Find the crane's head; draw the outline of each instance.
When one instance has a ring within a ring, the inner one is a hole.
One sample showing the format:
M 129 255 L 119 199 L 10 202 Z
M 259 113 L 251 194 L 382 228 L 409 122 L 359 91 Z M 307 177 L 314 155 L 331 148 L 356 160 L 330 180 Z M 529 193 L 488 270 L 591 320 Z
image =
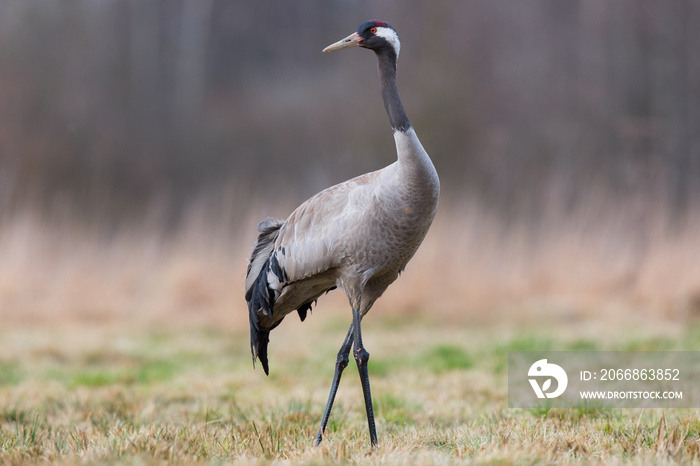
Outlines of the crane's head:
M 357 31 L 343 39 L 326 47 L 323 52 L 333 51 L 351 47 L 363 47 L 373 50 L 377 53 L 388 52 L 392 52 L 398 58 L 400 47 L 400 41 L 395 29 L 387 22 L 375 20 L 371 20 L 360 25 Z

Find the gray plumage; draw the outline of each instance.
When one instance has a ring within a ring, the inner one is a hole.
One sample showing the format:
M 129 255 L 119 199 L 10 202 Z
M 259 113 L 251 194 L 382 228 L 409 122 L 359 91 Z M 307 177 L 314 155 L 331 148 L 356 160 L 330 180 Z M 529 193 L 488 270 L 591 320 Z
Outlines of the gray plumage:
M 363 317 L 411 259 L 426 235 L 436 212 L 439 194 L 439 179 L 431 160 L 421 144 L 403 109 L 396 85 L 396 61 L 400 47 L 396 33 L 387 23 L 374 21 L 363 24 L 356 33 L 324 50 L 334 50 L 351 46 L 360 46 L 372 49 L 377 52 L 382 96 L 393 129 L 398 160 L 383 169 L 362 175 L 324 190 L 304 202 L 284 221 L 268 218 L 259 225 L 259 235 L 248 264 L 245 288 L 249 311 L 253 360 L 259 358 L 267 375 L 269 371 L 267 353 L 270 331 L 279 325 L 286 315 L 296 310 L 303 322 L 312 304 L 323 294 L 337 287 L 346 294 L 353 309 Z M 371 411 L 371 398 L 368 402 L 368 417 L 372 417 L 370 430 L 375 429 Z M 352 325 L 344 349 L 352 343 Z M 359 319 L 355 341 L 359 340 Z M 333 390 L 327 412 L 335 395 Z M 336 388 L 339 372 L 333 381 Z M 325 426 L 326 416 L 318 440 Z M 371 440 L 376 443 L 376 433 Z
M 326 189 L 301 204 L 285 221 L 266 219 L 259 227 L 260 234 L 249 263 L 245 286 L 247 300 L 251 301 L 256 282 L 267 293 L 264 300 L 250 308 L 251 344 L 254 357 L 259 357 L 267 374 L 268 368 L 266 356 L 269 331 L 275 328 L 287 314 L 302 308 L 302 320 L 313 302 L 335 286 L 344 291 L 353 307 L 359 306 L 362 315 L 367 313 L 375 301 L 398 276 L 419 247 L 435 215 L 439 193 L 439 181 L 434 166 L 411 127 L 406 133 L 394 132 L 398 160 L 383 169 L 363 175 Z

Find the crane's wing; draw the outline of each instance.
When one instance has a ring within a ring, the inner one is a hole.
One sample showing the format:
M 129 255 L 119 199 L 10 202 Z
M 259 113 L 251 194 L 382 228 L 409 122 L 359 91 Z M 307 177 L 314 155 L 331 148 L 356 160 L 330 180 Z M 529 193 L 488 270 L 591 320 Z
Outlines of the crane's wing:
M 275 328 L 288 313 L 297 310 L 302 321 L 314 301 L 322 294 L 335 286 L 335 269 L 340 266 L 345 256 L 348 235 L 355 231 L 363 214 L 363 199 L 367 197 L 367 189 L 377 172 L 373 172 L 336 185 L 321 192 L 304 202 L 283 222 L 269 218 L 258 226 L 260 233 L 249 262 L 245 286 L 251 327 L 251 348 L 254 360 L 259 357 L 267 374 L 267 345 L 270 331 Z
M 271 319 L 273 322 L 263 322 L 268 326 L 274 324 L 287 314 L 304 306 L 300 313 L 302 320 L 311 302 L 335 284 L 334 270 L 342 263 L 345 253 L 346 240 L 358 220 L 358 209 L 354 206 L 353 193 L 359 187 L 355 179 L 324 190 L 303 203 L 280 225 L 267 249 L 266 262 L 259 272 L 268 290 L 268 306 L 264 306 L 257 311 L 263 314 L 262 320 Z M 251 285 L 251 277 L 247 277 Z

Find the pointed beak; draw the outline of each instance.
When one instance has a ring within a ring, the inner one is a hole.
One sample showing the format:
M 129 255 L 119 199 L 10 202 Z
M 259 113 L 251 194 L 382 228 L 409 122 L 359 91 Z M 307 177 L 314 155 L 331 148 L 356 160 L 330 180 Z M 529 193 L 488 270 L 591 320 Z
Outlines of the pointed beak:
M 356 32 L 343 39 L 324 48 L 322 52 L 326 52 L 338 50 L 351 47 L 356 47 L 361 45 L 363 39 Z

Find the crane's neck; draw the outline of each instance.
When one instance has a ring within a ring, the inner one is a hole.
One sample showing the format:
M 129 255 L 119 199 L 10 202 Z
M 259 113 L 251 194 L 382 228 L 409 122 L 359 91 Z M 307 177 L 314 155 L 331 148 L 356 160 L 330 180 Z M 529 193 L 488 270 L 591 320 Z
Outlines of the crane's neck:
M 432 162 L 417 136 L 407 116 L 398 93 L 396 81 L 396 63 L 397 57 L 393 51 L 382 51 L 377 53 L 382 98 L 387 111 L 394 134 L 398 159 L 398 169 L 399 177 L 397 181 L 399 187 L 395 186 L 391 189 L 406 189 L 426 202 L 426 207 L 434 213 L 439 195 L 439 178 Z
M 393 50 L 384 49 L 377 52 L 379 74 L 382 97 L 393 131 L 406 132 L 411 126 L 410 122 L 403 107 L 398 91 L 396 80 L 396 72 L 397 56 Z

